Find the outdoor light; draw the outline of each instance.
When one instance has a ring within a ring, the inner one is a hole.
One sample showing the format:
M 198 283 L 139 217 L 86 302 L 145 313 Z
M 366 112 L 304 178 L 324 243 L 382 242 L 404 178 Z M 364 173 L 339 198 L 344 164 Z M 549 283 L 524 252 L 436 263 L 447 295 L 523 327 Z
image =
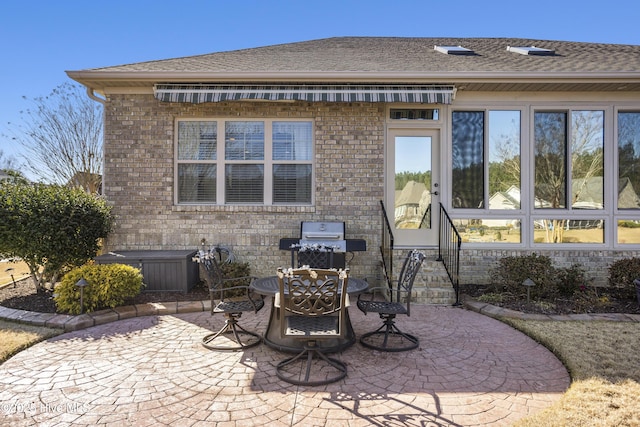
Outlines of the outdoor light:
M 8 268 L 4 271 L 7 273 L 10 273 L 10 276 L 12 280 L 13 286 L 15 288 L 16 288 L 16 284 L 13 273 L 14 268 Z
M 530 291 L 531 287 L 535 286 L 535 282 L 533 282 L 533 280 L 529 278 L 528 278 L 524 280 L 522 284 L 527 288 L 527 304 L 529 304 L 530 300 Z
M 74 285 L 79 288 L 80 288 L 80 298 L 81 314 L 82 314 L 84 310 L 83 303 L 83 295 L 84 287 L 88 286 L 90 284 L 83 278 L 82 278 Z

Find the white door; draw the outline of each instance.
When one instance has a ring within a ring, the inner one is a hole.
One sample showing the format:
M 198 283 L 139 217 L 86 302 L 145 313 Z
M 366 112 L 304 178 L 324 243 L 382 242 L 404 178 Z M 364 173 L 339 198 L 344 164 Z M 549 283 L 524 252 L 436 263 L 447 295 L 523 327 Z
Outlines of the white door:
M 440 188 L 439 152 L 439 131 L 427 129 L 405 129 L 393 128 L 388 131 L 385 208 L 394 233 L 394 245 L 412 247 L 437 246 L 438 240 Z

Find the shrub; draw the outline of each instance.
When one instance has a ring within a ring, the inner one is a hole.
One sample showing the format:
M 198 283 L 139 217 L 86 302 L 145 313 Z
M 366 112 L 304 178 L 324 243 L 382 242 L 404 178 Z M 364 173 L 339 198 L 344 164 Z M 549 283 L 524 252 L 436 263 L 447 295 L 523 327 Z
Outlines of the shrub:
M 29 267 L 38 292 L 44 291 L 44 285 L 48 282 L 54 284 L 64 271 L 82 265 L 95 256 L 102 238 L 106 238 L 112 227 L 111 209 L 104 200 L 79 190 L 56 185 L 34 184 L 26 184 L 20 181 L 5 180 L 0 182 L 0 252 L 8 256 L 21 258 Z
M 558 290 L 556 284 L 556 271 L 552 264 L 551 259 L 547 256 L 536 255 L 535 253 L 530 255 L 515 256 L 505 257 L 500 259 L 497 266 L 492 269 L 491 274 L 493 292 L 508 292 L 516 295 L 526 293 L 523 283 L 528 277 L 536 284 L 530 290 L 530 296 L 533 298 L 548 298 L 555 294 Z
M 143 285 L 143 276 L 138 268 L 122 264 L 106 264 L 98 265 L 89 264 L 76 268 L 67 273 L 55 289 L 56 294 L 54 298 L 58 311 L 73 314 L 81 313 L 80 298 L 80 290 L 75 285 L 82 277 L 90 284 L 83 289 L 83 303 L 85 313 L 104 308 L 112 308 L 122 305 L 129 298 L 133 298 L 141 292 Z
M 557 280 L 557 285 L 559 293 L 563 296 L 572 296 L 576 292 L 582 289 L 586 286 L 586 280 L 584 268 L 578 264 L 574 264 L 568 268 L 556 268 Z
M 223 275 L 226 279 L 233 278 L 237 278 L 246 277 L 250 276 L 251 272 L 249 263 L 237 262 L 232 262 L 230 263 L 225 263 L 221 264 L 221 268 Z M 241 281 L 229 281 L 235 286 L 246 285 L 247 287 L 250 283 L 250 279 L 246 279 Z
M 219 264 L 224 280 L 225 278 L 224 287 L 229 288 L 237 286 L 248 286 L 251 281 L 250 275 L 251 271 L 249 263 L 245 262 L 227 262 Z M 246 295 L 246 290 L 239 289 L 231 291 L 225 293 L 225 297 L 232 297 Z M 209 287 L 206 269 L 200 264 L 200 280 L 205 283 L 205 287 Z M 237 280 L 229 280 L 229 279 L 239 278 Z
M 609 285 L 623 298 L 631 299 L 635 298 L 636 292 L 634 283 L 634 280 L 640 278 L 640 258 L 626 258 L 613 262 L 609 268 Z

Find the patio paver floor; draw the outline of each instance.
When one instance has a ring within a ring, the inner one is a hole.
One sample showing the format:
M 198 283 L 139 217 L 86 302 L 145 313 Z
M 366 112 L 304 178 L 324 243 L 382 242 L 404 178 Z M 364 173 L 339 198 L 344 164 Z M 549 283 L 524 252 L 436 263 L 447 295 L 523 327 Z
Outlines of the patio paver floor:
M 0 366 L 0 398 L 3 419 L 11 425 L 136 425 L 140 426 L 187 425 L 287 425 L 316 426 L 335 425 L 366 426 L 373 425 L 506 426 L 523 417 L 542 410 L 558 400 L 570 385 L 570 378 L 565 368 L 551 352 L 525 335 L 494 319 L 462 308 L 440 306 L 414 305 L 411 316 L 397 319 L 401 328 L 418 336 L 421 347 L 410 352 L 383 353 L 366 349 L 358 343 L 336 356 L 349 366 L 346 380 L 321 387 L 297 387 L 277 379 L 274 366 L 286 355 L 263 345 L 240 352 L 218 352 L 205 349 L 199 342 L 205 334 L 220 327 L 225 319 L 221 316 L 211 316 L 207 311 L 135 317 L 65 333 L 38 344 L 18 354 Z M 365 316 L 354 307 L 349 311 L 356 334 L 377 328 L 380 321 L 377 315 Z M 268 306 L 256 315 L 246 314 L 241 320 L 244 326 L 263 332 L 267 325 L 269 310 Z

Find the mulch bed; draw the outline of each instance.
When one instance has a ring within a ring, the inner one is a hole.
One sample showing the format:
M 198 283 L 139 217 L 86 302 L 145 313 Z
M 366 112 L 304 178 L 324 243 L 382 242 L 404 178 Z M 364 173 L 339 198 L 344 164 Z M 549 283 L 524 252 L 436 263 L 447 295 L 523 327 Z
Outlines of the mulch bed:
M 56 307 L 53 298 L 53 292 L 49 291 L 42 293 L 37 293 L 33 279 L 27 278 L 16 282 L 16 287 L 12 284 L 0 288 L 0 305 L 9 308 L 45 313 L 56 313 Z M 155 302 L 196 301 L 209 299 L 209 291 L 203 286 L 199 285 L 194 287 L 189 293 L 177 292 L 143 292 L 126 302 L 125 305 L 130 305 Z
M 586 305 L 573 298 L 559 298 L 553 301 L 547 301 L 539 302 L 531 300 L 527 302 L 526 294 L 511 298 L 507 298 L 502 302 L 491 301 L 491 304 L 497 306 L 525 313 L 553 315 L 558 314 L 607 313 L 640 314 L 640 305 L 637 299 L 620 299 L 608 294 L 606 303 Z M 478 299 L 485 293 L 485 289 L 481 286 L 475 285 L 461 285 L 460 292 L 473 298 Z

